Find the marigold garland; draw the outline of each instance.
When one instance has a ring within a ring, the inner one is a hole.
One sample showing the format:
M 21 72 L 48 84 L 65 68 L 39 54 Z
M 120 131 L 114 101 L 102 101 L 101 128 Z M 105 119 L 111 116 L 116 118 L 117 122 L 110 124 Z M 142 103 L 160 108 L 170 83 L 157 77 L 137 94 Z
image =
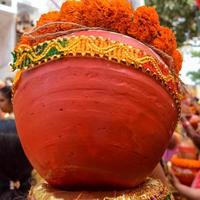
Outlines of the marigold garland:
M 154 8 L 150 7 L 142 6 L 143 7 L 139 7 L 136 11 L 135 9 L 133 21 L 130 26 L 128 30 L 128 34 L 133 37 L 141 41 L 148 43 L 153 39 L 157 37 L 159 26 L 160 26 L 158 14 L 156 12 Z
M 151 41 L 151 44 L 155 47 L 159 49 L 160 49 L 166 53 L 170 55 L 172 55 L 173 51 L 175 51 L 177 47 L 176 38 L 174 34 L 170 29 L 166 27 L 160 26 L 158 29 L 158 33 L 156 38 L 155 36 L 155 39 Z
M 179 157 L 175 155 L 175 156 L 172 157 L 171 161 L 172 165 L 183 168 L 188 168 L 190 169 L 197 168 L 195 169 L 199 168 L 200 170 L 200 161 L 198 160 L 194 160 L 179 158 Z
M 49 22 L 55 21 L 59 21 L 60 19 L 60 12 L 56 11 L 51 11 L 51 12 L 41 15 L 40 19 L 37 21 L 37 26 L 40 26 Z
M 176 51 L 177 45 L 175 36 L 171 30 L 165 27 L 160 26 L 158 14 L 156 12 L 154 8 L 144 6 L 140 7 L 135 10 L 131 8 L 131 5 L 128 0 L 69 0 L 64 2 L 59 12 L 50 12 L 41 16 L 37 24 L 36 28 L 50 22 L 73 22 L 84 26 L 91 27 L 99 27 L 108 30 L 117 32 L 128 35 L 137 39 L 142 42 L 147 43 L 163 51 L 168 54 L 174 58 L 175 66 L 175 71 L 178 73 L 181 68 L 181 55 Z M 41 38 L 33 38 L 47 33 L 55 33 L 61 31 L 66 31 L 75 27 L 69 24 L 58 24 L 54 23 L 54 24 L 49 25 L 42 28 L 32 34 L 33 37 L 29 37 L 28 35 L 24 35 L 21 39 L 19 44 L 27 44 L 32 46 L 44 41 L 52 39 L 58 36 L 48 36 Z
M 181 70 L 183 59 L 181 54 L 178 50 L 174 50 L 176 51 L 173 51 L 172 55 L 174 62 L 175 65 L 175 69 L 177 73 Z

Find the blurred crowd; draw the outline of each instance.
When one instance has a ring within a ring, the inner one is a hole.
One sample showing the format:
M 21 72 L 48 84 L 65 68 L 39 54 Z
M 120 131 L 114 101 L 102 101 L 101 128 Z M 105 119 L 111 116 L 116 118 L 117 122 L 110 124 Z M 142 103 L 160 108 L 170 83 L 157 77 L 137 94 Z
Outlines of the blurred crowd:
M 17 133 L 13 111 L 12 100 L 12 82 L 14 81 L 9 77 L 4 80 L 0 80 L 0 158 L 1 162 L 0 163 L 0 200 L 12 200 L 16 199 L 21 200 L 27 200 L 27 194 L 29 190 L 32 183 L 31 172 L 32 174 L 32 167 L 25 155 L 23 150 Z
M 173 135 L 171 139 L 170 143 L 165 152 L 162 159 L 162 164 L 166 177 L 167 181 L 171 188 L 174 195 L 175 199 L 189 199 L 200 200 L 200 156 L 199 152 L 200 148 L 200 100 L 187 92 L 185 97 L 182 101 L 182 109 L 180 121 L 178 122 L 176 130 Z
M 12 99 L 12 82 L 13 82 L 12 78 L 8 77 L 4 80 L 5 81 L 0 80 L 0 132 L 16 132 L 16 128 L 14 116 L 13 110 Z

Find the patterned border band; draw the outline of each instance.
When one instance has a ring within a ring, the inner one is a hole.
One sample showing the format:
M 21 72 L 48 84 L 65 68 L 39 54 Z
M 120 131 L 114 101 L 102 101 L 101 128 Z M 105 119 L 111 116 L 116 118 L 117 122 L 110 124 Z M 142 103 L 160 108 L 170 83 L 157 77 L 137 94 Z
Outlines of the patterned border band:
M 37 186 L 32 186 L 31 190 L 30 190 L 28 199 L 31 200 L 45 200 L 49 199 L 54 200 L 65 199 L 69 194 L 69 200 L 70 198 L 71 200 L 73 195 L 73 199 L 80 199 L 81 200 L 88 199 L 88 196 L 92 196 L 95 198 L 89 198 L 90 200 L 96 198 L 94 199 L 109 200 L 172 200 L 171 195 L 166 187 L 162 184 L 160 180 L 150 179 L 150 178 L 146 180 L 144 184 L 143 184 L 131 191 L 119 191 L 121 192 L 114 191 L 108 192 L 110 191 L 104 192 L 72 192 L 62 191 L 55 189 L 54 189 L 46 183 L 45 182 L 41 182 L 36 185 Z M 108 195 L 110 197 L 105 197 Z M 104 195 L 101 194 L 103 193 Z
M 14 59 L 11 65 L 12 69 L 21 71 L 34 68 L 40 65 L 48 62 L 54 60 L 59 59 L 63 57 L 78 56 L 89 57 L 96 57 L 119 63 L 124 64 L 139 70 L 147 74 L 152 77 L 156 80 L 160 82 L 173 98 L 177 106 L 179 114 L 180 112 L 180 100 L 179 81 L 177 77 L 172 73 L 166 65 L 162 63 L 157 59 L 150 55 L 140 49 L 135 48 L 129 45 L 116 41 L 109 40 L 102 37 L 90 36 L 76 36 L 64 37 L 51 40 L 38 44 L 37 46 L 31 47 L 27 45 L 21 45 L 12 53 Z M 19 77 L 16 80 L 17 83 L 19 81 Z

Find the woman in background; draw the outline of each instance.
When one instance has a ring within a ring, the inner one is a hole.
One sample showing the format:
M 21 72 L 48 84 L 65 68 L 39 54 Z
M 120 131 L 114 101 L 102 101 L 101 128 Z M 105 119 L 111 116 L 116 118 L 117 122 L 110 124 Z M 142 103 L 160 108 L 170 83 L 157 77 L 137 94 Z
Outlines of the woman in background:
M 12 114 L 13 112 L 12 98 L 12 91 L 11 86 L 5 86 L 1 88 L 0 89 L 0 109 L 5 113 L 7 113 Z
M 5 86 L 1 88 L 0 89 L 0 110 L 4 112 L 4 118 L 2 119 L 0 119 L 0 132 L 16 132 L 16 127 L 14 117 L 12 101 L 12 90 L 10 86 Z
M 0 133 L 0 161 L 1 159 L 0 166 L 0 200 L 25 200 L 31 184 L 31 175 L 32 167 L 25 155 L 22 148 L 18 137 L 16 133 Z
M 5 86 L 5 82 L 1 80 L 0 81 L 0 89 L 4 87 Z M 4 114 L 0 108 L 0 120 L 3 119 L 4 119 Z

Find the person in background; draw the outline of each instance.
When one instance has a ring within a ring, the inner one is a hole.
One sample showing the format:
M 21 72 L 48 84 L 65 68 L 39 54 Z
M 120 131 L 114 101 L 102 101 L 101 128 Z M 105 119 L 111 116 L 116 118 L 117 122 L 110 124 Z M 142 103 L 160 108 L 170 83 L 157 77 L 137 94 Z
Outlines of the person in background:
M 176 132 L 174 132 L 172 136 L 168 146 L 162 158 L 162 159 L 165 164 L 169 161 L 170 161 L 173 155 L 177 153 L 178 149 L 178 146 L 180 142 L 180 136 L 179 136 L 180 134 Z
M 27 198 L 27 194 L 30 188 L 31 184 L 31 175 L 32 167 L 25 155 L 22 148 L 18 137 L 16 133 L 15 132 L 11 133 L 6 133 L 2 132 L 1 134 L 0 132 L 0 161 L 1 159 L 0 166 L 0 200 L 26 200 Z
M 0 88 L 4 87 L 5 86 L 5 82 L 1 80 L 0 81 Z
M 5 80 L 5 85 L 12 87 L 13 83 L 13 78 L 11 77 L 6 77 Z
M 0 120 L 3 119 L 4 119 L 4 114 L 0 108 Z M 0 81 L 0 89 L 4 87 L 5 85 L 5 84 L 1 79 Z
M 0 110 L 4 112 L 2 119 L 0 119 L 0 132 L 11 132 L 15 131 L 16 133 L 16 126 L 14 118 L 13 107 L 11 99 L 12 97 L 12 91 L 10 86 L 5 86 L 1 88 L 0 89 Z
M 183 117 L 182 115 L 181 119 L 181 123 L 182 121 L 183 126 L 185 129 L 188 137 L 191 138 L 194 143 L 197 147 L 199 150 L 200 148 L 200 133 L 197 131 L 195 131 L 191 124 L 184 115 Z
M 172 176 L 173 183 L 176 188 L 180 193 L 180 194 L 189 199 L 194 200 L 200 200 L 200 172 L 197 174 L 191 186 L 187 186 L 181 183 L 178 179 L 174 174 L 172 170 L 170 170 L 170 172 Z M 181 122 L 186 132 L 188 137 L 191 139 L 198 149 L 200 149 L 200 135 L 197 128 L 196 131 L 193 124 L 193 122 L 195 120 L 191 120 L 191 116 L 188 120 L 187 115 L 182 115 L 181 120 Z M 189 151 L 187 154 L 187 158 L 190 159 L 196 159 L 193 157 L 189 156 Z M 194 152 L 193 155 L 195 155 Z M 192 156 L 192 151 L 191 154 Z M 196 158 L 197 160 L 197 157 Z
M 13 112 L 12 98 L 12 90 L 10 86 L 5 86 L 1 88 L 0 89 L 0 108 L 3 112 L 8 114 L 14 117 Z
M 200 200 L 200 188 L 198 189 L 199 188 L 194 188 L 181 184 L 179 180 L 175 177 L 175 174 L 174 176 L 172 171 L 171 173 L 173 178 L 174 187 L 175 186 L 179 192 L 187 198 L 193 200 Z

